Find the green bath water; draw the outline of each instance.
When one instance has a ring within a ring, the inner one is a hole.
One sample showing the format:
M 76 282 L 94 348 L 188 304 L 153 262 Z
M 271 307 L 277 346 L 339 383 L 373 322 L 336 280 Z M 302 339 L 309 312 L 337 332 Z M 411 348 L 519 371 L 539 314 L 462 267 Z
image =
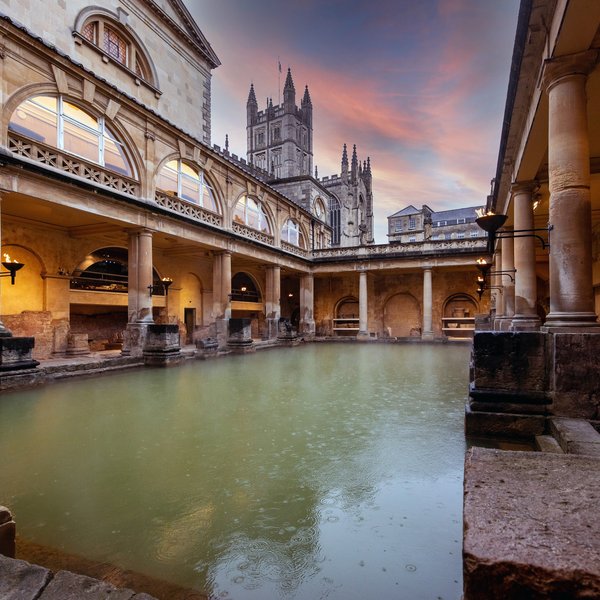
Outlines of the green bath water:
M 13 510 L 20 535 L 33 541 L 207 592 L 215 597 L 240 600 L 301 599 L 357 599 L 456 600 L 461 597 L 462 487 L 464 450 L 463 417 L 468 375 L 468 345 L 313 344 L 296 348 L 190 363 L 171 369 L 148 369 L 52 384 L 37 390 L 6 394 L 0 398 L 0 502 Z

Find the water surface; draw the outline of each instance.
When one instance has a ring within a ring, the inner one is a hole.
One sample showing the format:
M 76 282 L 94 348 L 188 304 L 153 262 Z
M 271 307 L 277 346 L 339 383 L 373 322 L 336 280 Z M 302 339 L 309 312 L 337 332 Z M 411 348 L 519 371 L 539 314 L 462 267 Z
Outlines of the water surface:
M 459 599 L 461 594 L 462 482 L 464 448 L 463 417 L 469 347 L 453 345 L 314 345 L 187 364 L 177 368 L 138 371 L 54 384 L 42 389 L 4 395 L 0 400 L 0 500 L 14 511 L 20 534 L 34 541 L 208 592 L 216 597 L 241 600 L 298 599 Z

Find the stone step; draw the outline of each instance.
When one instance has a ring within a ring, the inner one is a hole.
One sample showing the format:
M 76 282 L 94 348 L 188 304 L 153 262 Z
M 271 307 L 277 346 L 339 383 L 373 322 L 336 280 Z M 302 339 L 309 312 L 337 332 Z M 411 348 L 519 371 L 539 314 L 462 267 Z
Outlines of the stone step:
M 569 418 L 556 417 L 549 419 L 550 431 L 559 444 L 565 454 L 579 454 L 600 457 L 600 435 L 587 420 Z
M 554 453 L 562 454 L 563 450 L 555 438 L 549 435 L 539 435 L 535 437 L 535 445 L 537 450 L 541 452 Z

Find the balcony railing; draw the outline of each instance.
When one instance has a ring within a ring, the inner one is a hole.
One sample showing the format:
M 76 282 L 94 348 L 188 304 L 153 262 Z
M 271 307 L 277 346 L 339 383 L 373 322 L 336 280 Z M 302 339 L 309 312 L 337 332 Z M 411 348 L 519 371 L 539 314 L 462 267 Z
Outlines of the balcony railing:
M 155 201 L 158 205 L 171 211 L 193 219 L 200 222 L 219 227 L 223 227 L 223 219 L 222 215 L 217 214 L 202 207 L 183 200 L 175 196 L 172 196 L 156 190 L 155 197 Z
M 131 196 L 140 196 L 140 183 L 133 179 L 104 168 L 99 165 L 40 142 L 32 140 L 9 130 L 8 141 L 9 150 L 18 155 L 25 158 L 81 178 Z
M 295 254 L 302 257 L 306 257 L 309 255 L 307 250 L 294 245 L 284 241 L 281 241 L 281 249 L 288 252 Z
M 275 245 L 274 244 L 274 237 L 261 231 L 256 230 L 252 228 L 246 226 L 234 221 L 232 224 L 232 228 L 233 232 L 247 238 L 255 240 L 271 246 Z

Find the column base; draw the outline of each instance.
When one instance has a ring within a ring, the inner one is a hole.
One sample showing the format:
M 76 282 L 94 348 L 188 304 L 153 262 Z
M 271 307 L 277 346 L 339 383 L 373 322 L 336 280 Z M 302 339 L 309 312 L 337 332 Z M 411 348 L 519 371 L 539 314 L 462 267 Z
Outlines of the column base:
M 546 320 L 541 330 L 549 333 L 572 332 L 578 332 L 582 333 L 588 331 L 594 333 L 599 332 L 600 324 L 597 320 L 597 315 L 592 312 L 552 312 L 547 315 Z
M 123 344 L 121 354 L 124 356 L 142 356 L 147 333 L 147 329 L 151 322 L 137 322 L 133 323 L 128 323 L 123 334 Z
M 421 336 L 421 339 L 424 341 L 433 341 L 434 339 L 434 334 L 431 330 L 431 332 L 423 332 Z
M 315 333 L 315 321 L 311 319 L 312 320 L 305 320 L 300 322 L 300 335 L 310 338 L 314 337 Z
M 497 331 L 509 331 L 512 323 L 513 317 L 503 316 L 496 319 L 494 323 L 494 329 Z
M 515 315 L 512 320 L 510 327 L 510 331 L 538 331 L 541 324 L 541 320 L 535 315 Z

